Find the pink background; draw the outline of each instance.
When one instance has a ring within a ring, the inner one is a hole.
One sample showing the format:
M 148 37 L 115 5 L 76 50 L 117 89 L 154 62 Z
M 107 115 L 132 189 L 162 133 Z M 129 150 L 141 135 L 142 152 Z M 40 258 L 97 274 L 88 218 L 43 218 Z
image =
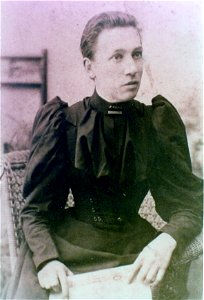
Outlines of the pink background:
M 144 53 L 144 71 L 142 84 L 137 99 L 146 103 L 150 103 L 152 97 L 159 93 L 168 98 L 177 108 L 181 114 L 188 129 L 189 141 L 194 162 L 198 156 L 201 161 L 201 145 L 195 155 L 194 151 L 195 145 L 198 141 L 202 130 L 202 44 L 202 29 L 201 2 L 181 1 L 166 2 L 154 1 L 85 1 L 81 2 L 57 1 L 31 1 L 27 2 L 19 1 L 11 2 L 2 2 L 2 55 L 32 55 L 41 54 L 42 49 L 48 49 L 48 100 L 57 95 L 71 104 L 91 94 L 93 90 L 92 84 L 87 77 L 83 68 L 82 59 L 79 47 L 81 33 L 88 19 L 97 13 L 108 10 L 120 10 L 128 12 L 136 16 L 142 29 Z M 11 118 L 17 118 L 19 113 L 25 124 L 32 121 L 39 104 L 37 91 L 28 91 L 21 97 L 17 92 L 11 97 L 7 90 L 2 94 L 3 122 L 7 136 L 13 134 L 14 125 L 6 126 L 6 114 Z

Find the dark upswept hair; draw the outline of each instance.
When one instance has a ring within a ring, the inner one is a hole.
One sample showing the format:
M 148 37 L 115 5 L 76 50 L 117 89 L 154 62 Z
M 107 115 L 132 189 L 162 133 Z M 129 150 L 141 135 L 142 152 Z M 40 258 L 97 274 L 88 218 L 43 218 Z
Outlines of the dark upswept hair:
M 132 27 L 136 28 L 139 34 L 141 40 L 140 30 L 138 27 L 138 23 L 135 17 L 127 13 L 122 12 L 118 11 L 112 11 L 108 12 L 104 12 L 96 15 L 90 19 L 86 25 L 82 34 L 80 46 L 81 50 L 82 56 L 91 59 L 95 58 L 94 57 L 94 46 L 96 45 L 97 39 L 100 33 L 105 29 L 111 29 L 117 27 Z

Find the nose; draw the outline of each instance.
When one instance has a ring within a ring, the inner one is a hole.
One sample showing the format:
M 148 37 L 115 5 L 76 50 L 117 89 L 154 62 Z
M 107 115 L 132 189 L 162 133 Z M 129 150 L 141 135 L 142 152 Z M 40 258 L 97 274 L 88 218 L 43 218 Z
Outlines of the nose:
M 142 59 L 138 59 L 136 60 L 132 57 L 128 58 L 127 58 L 125 62 L 124 71 L 125 75 L 128 75 L 135 76 L 137 73 L 142 72 L 143 66 Z

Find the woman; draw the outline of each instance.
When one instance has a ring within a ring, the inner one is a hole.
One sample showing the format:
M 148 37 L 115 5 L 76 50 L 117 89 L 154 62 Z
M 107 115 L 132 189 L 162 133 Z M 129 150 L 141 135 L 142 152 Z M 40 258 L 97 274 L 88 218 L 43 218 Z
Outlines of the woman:
M 26 244 L 20 256 L 14 280 L 6 298 L 21 299 L 47 299 L 49 291 L 62 289 L 64 297 L 68 297 L 67 275 L 133 263 L 132 274 L 128 281 L 138 280 L 157 286 L 162 280 L 173 255 L 177 256 L 201 230 L 202 223 L 201 202 L 202 181 L 192 174 L 191 165 L 185 130 L 181 118 L 171 103 L 161 96 L 154 97 L 151 107 L 134 100 L 140 85 L 143 69 L 141 36 L 135 18 L 131 15 L 120 12 L 107 12 L 93 17 L 86 25 L 81 40 L 81 50 L 84 60 L 84 67 L 96 87 L 93 95 L 69 107 L 58 96 L 41 108 L 35 118 L 31 149 L 24 187 L 24 195 L 26 203 L 21 215 Z M 148 223 L 140 218 L 137 212 L 149 189 L 155 199 L 157 211 L 168 223 L 158 232 Z M 186 290 L 180 286 L 180 296 L 171 294 L 168 299 L 186 298 Z

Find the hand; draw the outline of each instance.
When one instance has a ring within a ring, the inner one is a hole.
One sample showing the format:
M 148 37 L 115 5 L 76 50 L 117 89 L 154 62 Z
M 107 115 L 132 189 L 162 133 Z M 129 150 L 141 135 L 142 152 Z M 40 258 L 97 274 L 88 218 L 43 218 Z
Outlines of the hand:
M 173 252 L 176 247 L 176 241 L 168 234 L 162 233 L 155 239 L 144 248 L 135 261 L 133 265 L 133 271 L 130 277 L 128 283 L 132 283 L 135 279 L 145 284 L 156 286 L 163 278 L 167 268 L 170 262 L 171 258 Z
M 43 288 L 52 290 L 57 293 L 61 291 L 64 299 L 68 299 L 69 294 L 67 278 L 68 275 L 73 275 L 73 274 L 64 264 L 57 260 L 53 260 L 49 262 L 38 272 L 38 279 L 41 286 Z

